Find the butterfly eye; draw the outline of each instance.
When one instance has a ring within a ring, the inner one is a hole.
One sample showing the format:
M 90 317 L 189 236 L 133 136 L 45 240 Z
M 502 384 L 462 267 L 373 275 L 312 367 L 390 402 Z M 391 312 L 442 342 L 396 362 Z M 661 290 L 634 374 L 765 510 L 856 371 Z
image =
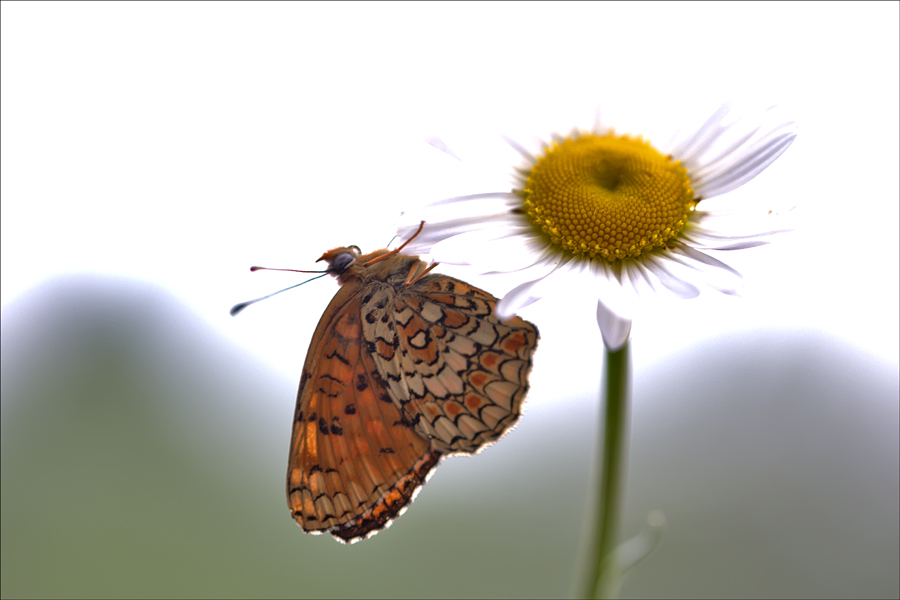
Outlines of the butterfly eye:
M 357 256 L 348 251 L 349 252 L 342 252 L 335 255 L 329 267 L 329 271 L 338 273 L 342 273 L 348 269 L 352 264 L 356 262 Z

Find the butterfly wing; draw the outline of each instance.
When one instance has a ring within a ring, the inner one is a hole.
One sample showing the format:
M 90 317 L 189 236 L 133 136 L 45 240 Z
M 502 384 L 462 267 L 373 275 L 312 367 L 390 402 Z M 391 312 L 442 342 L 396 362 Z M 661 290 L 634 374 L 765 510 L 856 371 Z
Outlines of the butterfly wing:
M 473 453 L 502 436 L 518 419 L 528 386 L 528 376 L 539 335 L 534 325 L 517 317 L 503 323 L 493 315 L 497 299 L 486 292 L 459 280 L 443 275 L 429 275 L 406 287 L 383 289 L 368 295 L 362 305 L 363 335 L 378 371 L 403 417 L 413 423 L 420 434 L 433 442 L 433 448 L 448 453 Z
M 303 370 L 294 419 L 287 478 L 288 503 L 292 514 L 300 526 L 309 533 L 330 533 L 341 541 L 350 542 L 363 538 L 385 527 L 405 509 L 443 455 L 417 433 L 413 425 L 395 405 L 362 341 L 361 312 L 361 287 L 349 283 L 341 287 L 321 319 L 314 335 Z

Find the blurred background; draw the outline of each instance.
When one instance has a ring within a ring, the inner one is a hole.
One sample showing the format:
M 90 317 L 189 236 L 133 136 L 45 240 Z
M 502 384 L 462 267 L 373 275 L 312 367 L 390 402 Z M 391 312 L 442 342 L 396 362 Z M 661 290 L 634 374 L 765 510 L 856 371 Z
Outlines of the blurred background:
M 594 301 L 573 291 L 532 305 L 522 314 L 542 330 L 526 411 L 515 431 L 475 458 L 452 458 L 440 467 L 409 511 L 387 531 L 350 547 L 302 533 L 289 516 L 284 497 L 284 474 L 297 381 L 312 331 L 337 286 L 324 278 L 230 318 L 230 305 L 301 281 L 290 274 L 248 272 L 250 264 L 305 269 L 327 248 L 355 243 L 366 251 L 389 244 L 400 212 L 413 204 L 486 188 L 466 188 L 499 175 L 449 158 L 423 141 L 433 136 L 479 147 L 508 136 L 524 141 L 592 123 L 595 108 L 616 131 L 665 135 L 701 121 L 726 100 L 779 104 L 800 124 L 798 140 L 768 171 L 727 197 L 729 202 L 797 205 L 797 229 L 765 247 L 724 256 L 746 276 L 748 294 L 740 299 L 710 295 L 649 309 L 633 327 L 634 398 L 623 537 L 637 534 L 649 510 L 662 509 L 669 523 L 658 548 L 627 575 L 622 597 L 897 597 L 900 593 L 900 464 L 898 273 L 900 7 L 896 3 L 758 4 L 484 4 L 2 3 L 2 179 L 2 270 L 2 597 L 193 597 L 549 597 L 570 595 L 593 491 L 602 343 L 593 318 Z M 501 296 L 504 282 L 465 274 L 467 280 Z

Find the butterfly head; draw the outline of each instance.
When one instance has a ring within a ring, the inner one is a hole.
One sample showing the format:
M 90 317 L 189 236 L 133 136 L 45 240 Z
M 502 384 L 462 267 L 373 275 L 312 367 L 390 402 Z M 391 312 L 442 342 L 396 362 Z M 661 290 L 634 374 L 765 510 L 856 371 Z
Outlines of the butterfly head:
M 326 272 L 340 279 L 353 265 L 357 263 L 361 255 L 361 250 L 355 245 L 353 246 L 335 248 L 324 253 L 317 261 L 325 260 L 328 264 Z

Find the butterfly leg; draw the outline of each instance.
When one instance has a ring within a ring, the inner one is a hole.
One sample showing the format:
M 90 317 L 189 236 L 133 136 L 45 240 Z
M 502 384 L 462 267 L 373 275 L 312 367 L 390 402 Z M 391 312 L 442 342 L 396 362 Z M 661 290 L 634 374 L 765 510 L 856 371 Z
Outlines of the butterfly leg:
M 399 253 L 405 247 L 416 237 L 417 237 L 424 227 L 425 222 L 423 219 L 420 223 L 418 228 L 414 234 L 399 247 L 384 254 L 382 254 L 366 262 L 363 266 L 368 267 L 379 262 L 381 262 Z
M 426 264 L 422 261 L 417 261 L 412 265 L 404 283 L 407 286 L 414 284 L 418 281 L 439 264 L 437 263 L 433 263 L 423 270 L 423 265 Z

